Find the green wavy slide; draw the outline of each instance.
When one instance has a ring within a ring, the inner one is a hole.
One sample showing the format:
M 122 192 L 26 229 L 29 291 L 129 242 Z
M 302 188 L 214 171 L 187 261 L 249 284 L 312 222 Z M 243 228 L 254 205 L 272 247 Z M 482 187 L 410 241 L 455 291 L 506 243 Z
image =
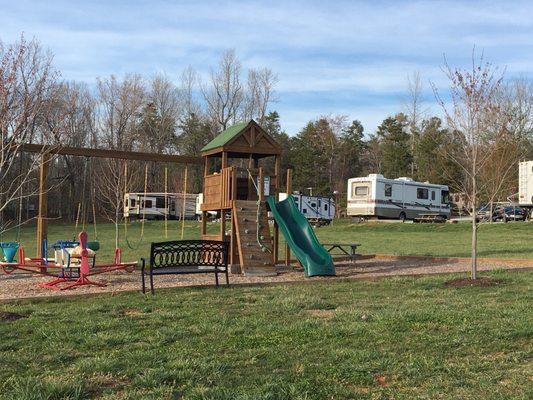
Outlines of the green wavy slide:
M 319 242 L 313 229 L 306 218 L 299 210 L 294 200 L 293 196 L 289 196 L 286 200 L 276 203 L 274 197 L 268 197 L 267 202 L 279 227 L 285 238 L 291 250 L 300 262 L 304 268 L 306 276 L 310 277 L 317 276 L 332 276 L 336 274 L 331 256 Z

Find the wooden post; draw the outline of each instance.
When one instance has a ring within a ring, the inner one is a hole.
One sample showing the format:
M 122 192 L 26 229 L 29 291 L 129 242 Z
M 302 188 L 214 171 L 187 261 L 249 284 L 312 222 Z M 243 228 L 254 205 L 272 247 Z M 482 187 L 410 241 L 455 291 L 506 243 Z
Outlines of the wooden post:
M 202 237 L 207 234 L 207 213 L 206 211 L 202 211 L 201 214 L 201 229 Z
M 287 172 L 286 183 L 286 192 L 287 196 L 290 196 L 292 192 L 292 170 L 288 168 Z M 289 243 L 285 243 L 285 265 L 288 266 L 290 265 L 290 261 L 291 255 L 290 248 L 288 244 Z
M 48 171 L 48 164 L 50 160 L 50 154 L 46 153 L 42 153 L 41 156 L 40 168 L 39 183 L 39 200 L 38 207 L 37 230 L 37 257 L 45 258 L 47 254 L 43 254 L 42 247 L 43 240 L 47 239 L 47 191 L 46 182 Z
M 206 156 L 205 158 L 204 165 L 204 177 L 208 175 L 209 175 L 209 157 Z
M 164 189 L 165 209 L 164 224 L 165 238 L 168 239 L 168 222 L 169 212 L 168 195 L 167 190 L 168 192 L 168 168 L 169 167 L 165 166 L 164 175 Z
M 223 241 L 225 240 L 225 231 L 226 223 L 225 225 L 226 210 L 222 209 L 220 211 L 220 240 Z
M 188 164 L 185 165 L 185 170 L 184 174 L 185 174 L 184 180 L 183 193 L 182 210 L 181 239 L 183 240 L 184 236 L 185 222 L 186 202 L 187 189 L 188 173 Z
M 250 173 L 248 173 L 247 176 L 248 189 L 247 196 L 248 200 L 253 198 L 253 192 L 255 189 L 253 183 L 252 184 L 253 175 Z M 254 164 L 253 154 L 249 154 L 248 165 L 248 170 L 251 172 L 254 166 L 253 162 Z
M 228 164 L 228 153 L 226 152 L 222 152 L 221 168 L 227 168 Z
M 258 195 L 259 201 L 264 201 L 264 182 L 263 171 L 263 167 L 259 167 L 258 180 L 258 191 L 259 191 Z
M 275 155 L 275 167 L 274 171 L 275 177 L 275 186 L 273 194 L 274 194 L 276 203 L 279 199 L 279 187 L 280 189 L 281 160 L 279 155 Z M 279 226 L 274 219 L 274 226 L 273 249 L 273 261 L 274 265 L 278 264 L 279 258 Z M 271 182 L 272 185 L 272 179 Z

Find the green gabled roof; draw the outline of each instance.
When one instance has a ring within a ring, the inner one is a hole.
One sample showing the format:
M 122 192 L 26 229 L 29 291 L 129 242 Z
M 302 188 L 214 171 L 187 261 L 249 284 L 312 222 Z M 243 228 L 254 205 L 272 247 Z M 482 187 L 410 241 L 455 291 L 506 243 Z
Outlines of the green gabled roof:
M 221 147 L 225 145 L 240 134 L 250 123 L 252 121 L 248 121 L 244 122 L 238 123 L 226 129 L 219 134 L 211 141 L 201 149 L 202 152 L 212 150 L 216 148 Z

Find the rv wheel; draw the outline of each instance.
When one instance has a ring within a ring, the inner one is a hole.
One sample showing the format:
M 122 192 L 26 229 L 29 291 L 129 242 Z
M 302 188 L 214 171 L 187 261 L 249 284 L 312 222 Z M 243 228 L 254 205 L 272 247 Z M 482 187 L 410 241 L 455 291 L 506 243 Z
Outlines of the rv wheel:
M 399 219 L 403 222 L 405 222 L 406 218 L 406 216 L 405 212 L 402 211 L 399 215 Z

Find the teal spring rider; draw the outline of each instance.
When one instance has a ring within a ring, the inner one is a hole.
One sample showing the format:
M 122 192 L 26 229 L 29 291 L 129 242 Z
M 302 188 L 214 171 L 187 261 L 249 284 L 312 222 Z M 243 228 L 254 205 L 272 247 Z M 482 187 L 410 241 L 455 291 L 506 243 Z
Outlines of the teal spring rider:
M 7 263 L 12 263 L 17 252 L 19 248 L 19 243 L 17 242 L 0 242 L 0 247 L 2 251 L 4 257 L 4 261 Z

